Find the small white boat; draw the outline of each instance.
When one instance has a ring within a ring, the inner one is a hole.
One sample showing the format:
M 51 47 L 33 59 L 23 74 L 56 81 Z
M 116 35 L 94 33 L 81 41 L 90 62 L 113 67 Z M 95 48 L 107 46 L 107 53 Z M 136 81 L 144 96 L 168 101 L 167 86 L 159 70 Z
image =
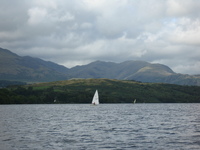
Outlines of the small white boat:
M 136 99 L 132 102 L 135 104 L 136 103 Z
M 96 90 L 92 100 L 92 105 L 98 105 L 99 103 L 99 99 L 98 90 Z

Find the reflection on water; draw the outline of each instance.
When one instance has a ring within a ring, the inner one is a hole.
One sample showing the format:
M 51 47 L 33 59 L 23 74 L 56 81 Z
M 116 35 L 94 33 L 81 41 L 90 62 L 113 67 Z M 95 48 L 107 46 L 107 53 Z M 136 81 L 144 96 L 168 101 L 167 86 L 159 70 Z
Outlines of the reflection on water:
M 43 149 L 78 149 L 131 149 L 195 149 L 200 149 L 200 104 L 102 104 L 98 106 L 91 106 L 88 104 L 58 104 L 54 105 L 0 105 L 0 114 L 1 118 L 0 127 L 0 145 L 2 149 L 10 150 Z

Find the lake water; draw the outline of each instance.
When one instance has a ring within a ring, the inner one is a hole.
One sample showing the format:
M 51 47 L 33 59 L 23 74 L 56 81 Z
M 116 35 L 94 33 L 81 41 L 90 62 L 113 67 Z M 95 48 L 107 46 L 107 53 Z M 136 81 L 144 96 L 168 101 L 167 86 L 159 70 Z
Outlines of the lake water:
M 56 104 L 54 105 L 0 105 L 0 149 L 4 150 L 71 150 L 86 150 L 84 149 L 93 150 L 97 149 L 104 150 L 110 149 L 117 150 L 123 149 L 150 150 L 200 150 L 200 104 L 101 104 L 98 106 L 91 106 L 88 104 Z

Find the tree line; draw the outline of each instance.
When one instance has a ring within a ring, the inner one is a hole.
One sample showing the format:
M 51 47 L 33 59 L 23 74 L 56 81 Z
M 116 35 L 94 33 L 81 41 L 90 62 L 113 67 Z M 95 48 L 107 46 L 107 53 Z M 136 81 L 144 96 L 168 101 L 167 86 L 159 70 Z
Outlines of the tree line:
M 8 88 L 0 88 L 0 104 L 42 104 L 65 103 L 91 103 L 93 95 L 96 89 L 98 89 L 100 98 L 100 103 L 132 103 L 134 99 L 137 99 L 137 103 L 200 103 L 200 86 L 184 86 L 169 84 L 158 84 L 133 82 L 129 81 L 130 82 L 125 82 L 110 80 L 103 80 L 106 82 L 101 82 L 93 84 L 91 83 L 89 84 L 82 80 L 82 82 L 78 82 L 78 81 L 73 84 L 67 85 L 55 85 L 37 86 L 31 85 L 10 87 Z

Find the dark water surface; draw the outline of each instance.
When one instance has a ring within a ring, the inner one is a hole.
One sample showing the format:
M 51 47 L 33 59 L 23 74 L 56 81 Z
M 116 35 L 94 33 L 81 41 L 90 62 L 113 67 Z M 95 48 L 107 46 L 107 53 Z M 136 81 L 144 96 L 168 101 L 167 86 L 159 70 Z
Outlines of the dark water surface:
M 4 150 L 66 150 L 73 149 L 77 150 L 92 149 L 90 150 L 100 149 L 104 150 L 111 149 L 118 150 L 116 149 L 161 150 L 200 150 L 200 104 L 101 104 L 98 106 L 91 106 L 88 104 L 57 104 L 55 105 L 0 105 L 0 149 Z

